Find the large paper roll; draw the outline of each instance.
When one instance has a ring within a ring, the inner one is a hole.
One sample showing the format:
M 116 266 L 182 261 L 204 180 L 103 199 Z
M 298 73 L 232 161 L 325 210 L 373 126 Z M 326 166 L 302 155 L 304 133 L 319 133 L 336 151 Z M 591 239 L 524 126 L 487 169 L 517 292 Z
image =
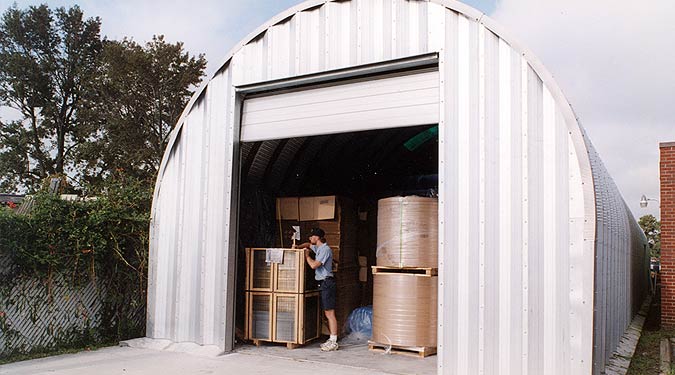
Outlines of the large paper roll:
M 414 346 L 437 347 L 437 276 L 429 276 L 417 274 L 399 273 L 375 273 L 374 277 L 373 302 L 373 340 L 379 344 L 403 346 Z
M 421 267 L 438 268 L 438 202 L 436 198 L 431 198 L 412 196 L 381 199 L 378 203 L 377 260 L 377 266 L 406 267 Z

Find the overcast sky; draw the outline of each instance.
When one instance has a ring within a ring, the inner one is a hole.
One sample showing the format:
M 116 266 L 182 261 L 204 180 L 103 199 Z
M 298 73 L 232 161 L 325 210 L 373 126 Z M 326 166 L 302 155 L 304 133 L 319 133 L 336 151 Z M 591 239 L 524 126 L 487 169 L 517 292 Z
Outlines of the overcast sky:
M 639 208 L 640 195 L 659 199 L 658 142 L 675 141 L 675 49 L 672 42 L 675 38 L 675 7 L 671 0 L 630 1 L 622 0 L 471 0 L 466 2 L 503 24 L 517 40 L 535 53 L 554 76 L 573 107 L 636 218 L 647 213 L 658 215 L 658 202 L 651 202 L 647 210 Z M 79 4 L 87 16 L 101 16 L 103 23 L 103 34 L 112 39 L 130 37 L 139 42 L 145 42 L 155 34 L 164 34 L 168 41 L 183 41 L 187 50 L 195 54 L 204 53 L 209 62 L 208 70 L 209 76 L 223 61 L 226 54 L 236 43 L 274 15 L 302 1 L 298 0 L 215 0 L 167 1 L 148 0 L 84 1 L 56 0 L 46 2 L 53 7 Z M 0 0 L 0 8 L 4 10 L 15 1 Z M 21 8 L 41 1 L 16 1 Z

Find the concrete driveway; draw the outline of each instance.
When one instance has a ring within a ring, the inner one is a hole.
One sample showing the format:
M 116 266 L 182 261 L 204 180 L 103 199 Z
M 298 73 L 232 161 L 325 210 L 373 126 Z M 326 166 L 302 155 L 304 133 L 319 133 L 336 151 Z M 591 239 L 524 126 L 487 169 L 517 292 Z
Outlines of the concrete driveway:
M 167 340 L 157 340 L 142 338 L 122 342 L 123 346 L 103 348 L 95 351 L 82 352 L 14 363 L 0 366 L 0 374 L 25 375 L 32 374 L 81 375 L 125 375 L 148 374 L 171 375 L 206 374 L 355 374 L 411 374 L 430 375 L 436 373 L 436 356 L 421 359 L 369 352 L 363 344 L 344 344 L 338 352 L 321 353 L 319 349 L 319 341 L 294 350 L 287 350 L 285 346 L 271 345 L 259 347 L 248 345 L 238 345 L 235 352 L 227 355 L 219 355 L 219 349 L 214 346 L 201 346 L 189 343 L 172 343 Z
M 0 366 L 0 374 L 15 375 L 42 374 L 73 375 L 120 375 L 152 374 L 167 375 L 209 374 L 328 374 L 387 374 L 387 373 L 352 366 L 282 358 L 263 355 L 236 353 L 214 357 L 203 356 L 186 353 L 127 347 L 110 347 L 94 351 L 77 353 L 26 361 Z

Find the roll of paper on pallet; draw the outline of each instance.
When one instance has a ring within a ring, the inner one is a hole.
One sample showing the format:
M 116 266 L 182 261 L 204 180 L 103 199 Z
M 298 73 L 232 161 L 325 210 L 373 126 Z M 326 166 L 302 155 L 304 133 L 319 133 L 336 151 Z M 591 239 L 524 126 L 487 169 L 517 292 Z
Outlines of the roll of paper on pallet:
M 417 347 L 437 347 L 437 282 L 438 276 L 434 276 L 406 273 L 378 273 L 374 276 L 373 301 L 373 335 L 372 340 L 380 344 L 389 345 Z
M 438 267 L 438 200 L 434 198 L 411 196 L 395 197 L 378 200 L 377 259 L 377 266 L 404 267 Z

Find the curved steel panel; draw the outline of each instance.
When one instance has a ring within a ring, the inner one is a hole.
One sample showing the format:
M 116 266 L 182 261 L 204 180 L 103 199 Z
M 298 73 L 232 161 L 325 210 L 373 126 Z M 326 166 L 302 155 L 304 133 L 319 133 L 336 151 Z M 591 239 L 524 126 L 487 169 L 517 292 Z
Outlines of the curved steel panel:
M 594 337 L 594 369 L 597 374 L 602 370 L 618 346 L 624 333 L 639 310 L 649 287 L 649 276 L 648 271 L 649 257 L 646 238 L 629 209 L 591 142 L 586 138 L 592 167 L 596 197 L 596 259 Z
M 272 19 L 233 49 L 222 68 L 192 99 L 174 130 L 158 176 L 152 213 L 150 276 L 148 298 L 148 336 L 217 345 L 226 350 L 232 349 L 233 262 L 236 246 L 230 243 L 232 189 L 239 126 L 233 86 L 433 52 L 439 52 L 440 91 L 439 138 L 439 371 L 444 373 L 559 374 L 600 372 L 607 354 L 615 345 L 633 311 L 616 308 L 615 301 L 634 307 L 642 284 L 639 230 L 585 136 L 563 94 L 543 66 L 488 18 L 458 2 L 441 0 L 424 1 L 388 0 L 312 1 L 304 3 Z M 243 171 L 267 185 L 278 186 L 285 175 L 292 190 L 302 183 L 308 167 L 329 141 L 328 137 L 309 138 L 298 157 L 285 173 L 268 172 L 286 152 L 299 153 L 300 145 L 293 144 L 251 162 L 261 171 Z M 267 152 L 253 147 L 246 152 Z

